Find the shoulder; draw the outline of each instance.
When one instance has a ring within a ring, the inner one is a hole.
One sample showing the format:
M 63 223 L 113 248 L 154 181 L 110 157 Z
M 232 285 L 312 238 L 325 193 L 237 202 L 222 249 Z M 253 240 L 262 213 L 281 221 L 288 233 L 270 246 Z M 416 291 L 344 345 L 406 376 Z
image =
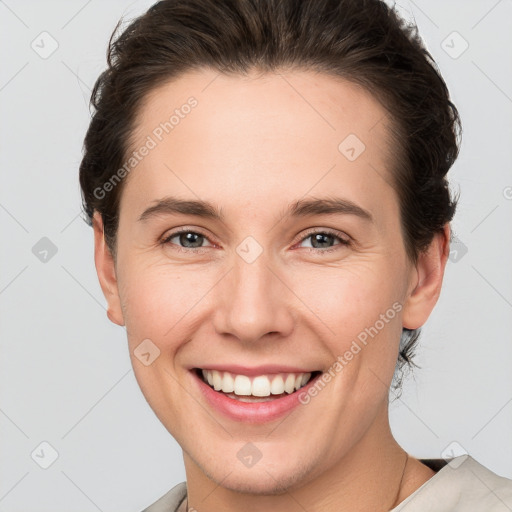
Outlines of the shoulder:
M 178 508 L 185 498 L 187 494 L 187 490 L 186 483 L 182 482 L 177 485 L 160 498 L 155 502 L 143 510 L 142 512 L 177 512 Z
M 481 464 L 470 456 L 467 456 L 467 460 L 464 460 L 460 467 L 456 470 L 464 468 L 464 473 L 461 477 L 461 482 L 462 488 L 466 490 L 467 501 L 473 498 L 482 510 L 489 512 L 512 511 L 512 480 L 498 475 Z
M 393 511 L 416 512 L 510 512 L 512 508 L 512 480 L 500 476 L 487 468 L 470 456 L 463 455 L 449 460 L 447 464 L 444 460 L 430 461 L 434 466 L 437 461 L 441 467 L 436 474 L 396 507 Z

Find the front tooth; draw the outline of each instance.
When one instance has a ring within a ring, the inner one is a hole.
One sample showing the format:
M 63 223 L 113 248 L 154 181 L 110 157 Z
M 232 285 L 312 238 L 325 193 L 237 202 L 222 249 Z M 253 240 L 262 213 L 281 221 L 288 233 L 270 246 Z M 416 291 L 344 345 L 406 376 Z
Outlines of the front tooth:
M 224 374 L 222 382 L 222 391 L 225 393 L 230 393 L 234 391 L 234 380 L 232 376 L 229 372 L 224 372 Z
M 297 390 L 301 387 L 302 379 L 302 375 L 300 374 L 298 374 L 295 379 L 294 385 L 294 389 Z
M 219 371 L 215 370 L 213 370 L 213 376 L 212 374 L 213 381 L 213 385 L 215 390 L 217 391 L 221 390 L 222 386 L 222 377 Z
M 259 376 L 255 377 L 252 383 L 252 395 L 260 397 L 264 397 L 269 396 L 271 392 L 269 379 L 265 376 Z
M 270 389 L 271 394 L 276 395 L 278 395 L 284 393 L 284 381 L 281 375 L 277 375 L 279 376 L 274 377 L 271 384 Z
M 291 373 L 290 375 L 289 373 L 284 384 L 284 391 L 289 394 L 293 393 L 294 389 L 295 381 L 295 374 Z
M 251 395 L 251 381 L 249 377 L 242 375 L 237 375 L 234 380 L 234 393 L 238 395 L 243 395 L 247 396 Z

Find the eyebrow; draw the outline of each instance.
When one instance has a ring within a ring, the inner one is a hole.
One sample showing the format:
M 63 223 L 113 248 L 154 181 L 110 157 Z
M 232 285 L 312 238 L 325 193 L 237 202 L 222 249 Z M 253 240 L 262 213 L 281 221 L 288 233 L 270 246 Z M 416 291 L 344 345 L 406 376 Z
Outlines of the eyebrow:
M 297 200 L 286 208 L 284 213 L 284 217 L 304 217 L 314 215 L 337 214 L 344 214 L 353 215 L 371 223 L 375 222 L 371 213 L 349 200 L 343 198 L 333 197 L 326 197 L 324 198 L 310 198 Z M 224 223 L 224 217 L 221 209 L 206 201 L 198 200 L 184 200 L 169 196 L 156 201 L 140 215 L 138 221 L 146 221 L 153 217 L 163 215 L 180 214 L 191 215 L 206 219 L 217 220 Z

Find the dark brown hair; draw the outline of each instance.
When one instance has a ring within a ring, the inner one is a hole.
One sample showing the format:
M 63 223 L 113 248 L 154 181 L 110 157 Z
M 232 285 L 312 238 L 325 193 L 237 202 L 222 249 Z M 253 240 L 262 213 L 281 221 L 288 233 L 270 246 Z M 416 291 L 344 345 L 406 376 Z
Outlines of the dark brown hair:
M 84 155 L 79 169 L 84 208 L 89 224 L 96 210 L 103 216 L 105 240 L 115 257 L 119 202 L 123 181 L 106 194 L 98 193 L 123 165 L 129 150 L 130 140 L 142 101 L 150 91 L 190 70 L 206 67 L 225 73 L 244 74 L 255 69 L 266 73 L 286 69 L 311 70 L 343 78 L 363 87 L 376 97 L 389 112 L 392 123 L 390 134 L 396 153 L 392 175 L 399 199 L 402 231 L 408 257 L 415 264 L 420 252 L 427 248 L 433 238 L 453 216 L 458 200 L 451 197 L 445 176 L 458 155 L 461 127 L 457 110 L 449 98 L 449 92 L 432 57 L 423 45 L 415 25 L 408 23 L 382 0 L 164 0 L 155 4 L 143 15 L 133 21 L 116 37 L 121 21 L 112 34 L 107 55 L 108 67 L 96 81 L 91 98 L 94 113 L 84 141 Z M 421 330 L 403 329 L 397 369 L 412 361 L 413 350 Z

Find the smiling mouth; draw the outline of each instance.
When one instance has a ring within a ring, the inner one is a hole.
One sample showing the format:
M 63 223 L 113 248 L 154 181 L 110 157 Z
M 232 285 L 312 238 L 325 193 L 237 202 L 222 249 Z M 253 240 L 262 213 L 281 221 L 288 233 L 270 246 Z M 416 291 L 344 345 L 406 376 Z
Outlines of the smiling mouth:
M 308 384 L 311 380 L 322 372 L 316 371 L 304 373 L 283 373 L 259 375 L 251 377 L 244 375 L 223 371 L 196 368 L 195 371 L 198 377 L 214 390 L 232 399 L 243 402 L 264 402 L 276 400 L 289 395 L 297 391 Z

